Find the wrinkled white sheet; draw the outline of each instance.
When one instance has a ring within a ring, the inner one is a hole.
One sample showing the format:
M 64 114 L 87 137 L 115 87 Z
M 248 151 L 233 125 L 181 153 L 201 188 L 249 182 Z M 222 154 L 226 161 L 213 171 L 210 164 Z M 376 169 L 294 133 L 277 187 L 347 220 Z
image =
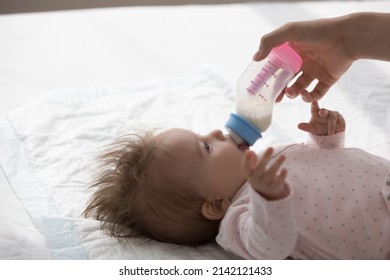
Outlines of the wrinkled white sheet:
M 154 81 L 136 86 L 122 85 L 99 87 L 61 89 L 53 92 L 32 103 L 17 110 L 0 119 L 1 140 L 0 153 L 0 162 L 10 184 L 28 212 L 34 225 L 44 237 L 51 256 L 56 259 L 109 259 L 166 258 L 195 259 L 225 258 L 230 257 L 214 245 L 190 248 L 135 239 L 122 243 L 104 234 L 99 227 L 99 222 L 82 218 L 81 214 L 91 193 L 87 188 L 93 172 L 93 161 L 101 148 L 119 136 L 141 128 L 152 128 L 183 127 L 197 131 L 202 131 L 223 126 L 227 113 L 232 111 L 233 97 L 231 90 L 224 81 L 215 74 L 205 69 L 191 76 Z
M 86 188 L 94 169 L 92 163 L 100 148 L 118 136 L 140 127 L 183 127 L 202 133 L 217 128 L 223 129 L 228 113 L 234 110 L 234 84 L 248 63 L 260 35 L 287 21 L 332 16 L 360 10 L 390 11 L 390 1 L 348 2 L 318 3 L 268 3 L 237 5 L 127 8 L 4 16 L 0 17 L 0 61 L 0 259 L 220 259 L 232 257 L 214 246 L 191 248 L 135 239 L 120 243 L 102 232 L 97 221 L 83 219 L 80 215 L 91 193 Z M 390 63 L 371 61 L 358 61 L 321 102 L 321 106 L 341 111 L 347 122 L 346 144 L 390 159 Z M 274 117 L 272 126 L 254 148 L 258 150 L 277 142 L 305 141 L 306 135 L 296 129 L 297 123 L 308 120 L 310 107 L 299 100 L 286 100 L 274 107 Z M 147 25 L 151 16 L 161 25 Z M 204 62 L 213 66 L 204 68 L 198 66 Z

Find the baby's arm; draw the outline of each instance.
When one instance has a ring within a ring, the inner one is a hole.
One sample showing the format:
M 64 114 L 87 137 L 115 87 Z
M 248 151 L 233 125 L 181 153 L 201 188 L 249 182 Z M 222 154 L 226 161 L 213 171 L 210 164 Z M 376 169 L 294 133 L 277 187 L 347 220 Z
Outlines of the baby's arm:
M 289 188 L 286 182 L 287 169 L 281 168 L 283 161 L 284 163 L 285 158 L 283 155 L 279 156 L 275 162 L 271 166 L 267 167 L 268 163 L 270 160 L 273 152 L 273 148 L 268 148 L 264 153 L 263 157 L 259 158 L 253 151 L 247 151 L 244 158 L 244 165 L 247 172 L 248 181 L 251 185 L 255 191 L 256 191 L 267 200 L 274 200 L 281 199 L 285 197 L 289 194 Z
M 285 180 L 287 173 L 286 169 L 281 168 L 285 157 L 278 157 L 274 163 L 270 165 L 268 164 L 273 152 L 273 148 L 267 149 L 262 157 L 258 157 L 253 151 L 247 151 L 245 155 L 243 163 L 246 169 L 249 186 L 244 186 L 239 195 L 232 203 L 226 213 L 220 225 L 220 233 L 216 240 L 225 249 L 247 259 L 283 259 L 289 256 L 295 247 L 297 238 L 297 232 L 293 201 L 293 191 Z

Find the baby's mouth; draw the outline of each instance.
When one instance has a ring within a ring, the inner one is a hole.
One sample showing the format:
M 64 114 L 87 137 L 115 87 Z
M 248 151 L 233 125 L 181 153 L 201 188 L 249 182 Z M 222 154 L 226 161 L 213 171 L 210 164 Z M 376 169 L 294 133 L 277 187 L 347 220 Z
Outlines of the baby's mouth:
M 242 152 L 246 152 L 244 151 L 249 150 L 250 146 L 244 141 L 237 145 L 237 143 L 231 136 L 227 134 L 226 136 L 225 134 L 226 139 L 228 139 L 233 142 L 234 145 L 238 147 L 237 148 Z
M 238 148 L 241 150 L 239 151 L 246 152 L 244 151 L 249 150 L 249 146 L 246 142 L 242 142 L 242 143 L 238 145 Z

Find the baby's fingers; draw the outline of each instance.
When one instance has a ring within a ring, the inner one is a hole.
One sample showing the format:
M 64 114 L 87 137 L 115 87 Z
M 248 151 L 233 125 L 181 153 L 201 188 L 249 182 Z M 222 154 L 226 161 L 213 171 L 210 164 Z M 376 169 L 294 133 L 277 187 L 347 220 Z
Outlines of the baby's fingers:
M 244 163 L 243 161 L 244 168 L 246 171 L 246 176 L 248 177 L 252 175 L 255 168 L 257 164 L 258 159 L 256 154 L 252 151 L 247 151 L 244 156 Z
M 273 187 L 276 188 L 279 186 L 283 185 L 286 179 L 287 175 L 287 169 L 282 169 L 280 173 L 275 177 L 273 183 Z
M 269 185 L 273 187 L 275 186 L 275 182 L 276 175 L 279 170 L 285 159 L 285 156 L 280 156 L 268 169 L 265 174 L 264 177 L 265 182 L 269 184 Z
M 285 188 L 285 183 L 287 175 L 287 169 L 283 168 L 279 173 L 279 170 L 285 158 L 281 157 L 267 170 L 262 179 L 263 184 L 264 184 L 262 188 L 257 190 L 262 194 L 262 196 L 267 199 L 270 200 L 280 199 L 288 195 Z
M 344 118 L 339 112 L 338 114 L 338 118 L 337 123 L 336 132 L 344 132 L 346 128 L 346 123 Z
M 311 111 L 312 119 L 318 122 L 322 122 L 320 123 L 326 122 L 328 117 L 329 111 L 326 109 L 322 108 L 320 109 L 317 101 L 313 101 L 311 104 Z
M 329 112 L 328 121 L 328 135 L 332 135 L 335 134 L 336 130 L 337 120 L 337 112 Z
M 247 151 L 244 156 L 244 168 L 246 171 L 246 176 L 249 177 L 256 173 L 256 177 L 261 176 L 262 176 L 265 170 L 267 164 L 272 155 L 273 151 L 273 149 L 271 148 L 267 148 L 260 160 L 257 156 L 253 151 Z
M 298 128 L 304 131 L 314 134 L 316 134 L 317 130 L 316 132 L 316 126 L 312 123 L 299 123 L 298 126 Z

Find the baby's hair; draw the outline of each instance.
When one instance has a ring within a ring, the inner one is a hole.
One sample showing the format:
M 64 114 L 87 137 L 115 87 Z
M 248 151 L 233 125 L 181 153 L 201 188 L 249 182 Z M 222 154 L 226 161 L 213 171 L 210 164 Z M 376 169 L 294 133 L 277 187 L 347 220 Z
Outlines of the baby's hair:
M 97 175 L 90 188 L 98 188 L 92 196 L 84 213 L 86 217 L 91 215 L 101 221 L 103 227 L 107 228 L 112 235 L 116 237 L 124 237 L 135 236 L 134 232 L 126 232 L 122 226 L 131 226 L 134 222 L 127 208 L 131 205 L 128 205 L 134 189 L 138 186 L 140 180 L 144 175 L 145 170 L 152 158 L 156 147 L 152 137 L 152 132 L 144 132 L 141 134 L 132 134 L 121 137 L 111 144 L 106 147 L 106 151 L 101 154 L 97 159 L 102 170 Z
M 110 234 L 116 237 L 127 237 L 142 236 L 165 242 L 189 245 L 198 245 L 214 241 L 218 231 L 218 221 L 211 221 L 202 216 L 200 208 L 203 200 L 191 187 L 191 180 L 180 175 L 180 163 L 155 142 L 154 131 L 146 131 L 120 137 L 103 152 L 98 158 L 101 168 L 96 178 L 92 183 L 91 187 L 96 189 L 83 213 L 85 217 L 92 216 L 101 221 L 102 228 L 107 229 Z

